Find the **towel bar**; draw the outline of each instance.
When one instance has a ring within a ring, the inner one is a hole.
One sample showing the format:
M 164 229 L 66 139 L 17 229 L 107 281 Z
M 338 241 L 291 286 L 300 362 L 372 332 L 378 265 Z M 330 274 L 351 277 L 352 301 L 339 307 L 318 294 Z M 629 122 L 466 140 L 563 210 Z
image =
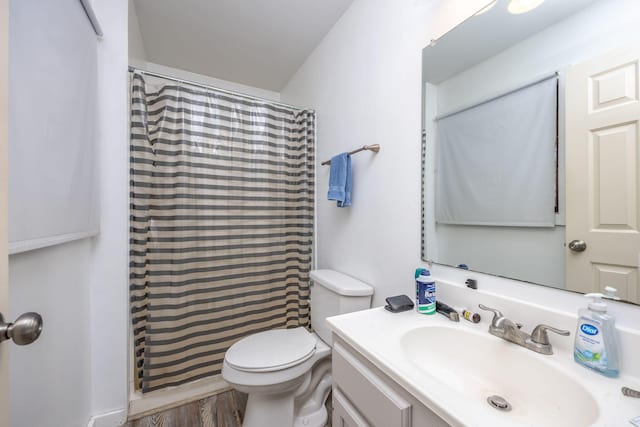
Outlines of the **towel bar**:
M 371 151 L 376 153 L 380 151 L 380 146 L 379 144 L 376 144 L 368 146 L 366 145 L 359 148 L 348 153 L 350 155 L 352 155 L 362 151 Z M 321 163 L 323 165 L 330 165 L 332 160 L 328 160 Z

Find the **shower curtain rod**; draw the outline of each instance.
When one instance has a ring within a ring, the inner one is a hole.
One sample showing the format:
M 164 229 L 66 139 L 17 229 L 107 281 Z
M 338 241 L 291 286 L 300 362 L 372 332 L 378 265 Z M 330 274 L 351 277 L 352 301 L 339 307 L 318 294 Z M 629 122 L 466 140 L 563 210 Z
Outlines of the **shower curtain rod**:
M 234 91 L 200 83 L 154 72 L 149 71 L 135 67 L 129 65 L 129 73 L 138 72 L 142 74 L 165 79 L 177 82 L 217 91 L 236 96 L 240 96 L 244 98 L 265 102 L 276 105 L 297 110 L 305 110 L 306 108 L 296 106 L 255 96 L 249 95 Z M 315 110 L 308 109 L 312 112 Z

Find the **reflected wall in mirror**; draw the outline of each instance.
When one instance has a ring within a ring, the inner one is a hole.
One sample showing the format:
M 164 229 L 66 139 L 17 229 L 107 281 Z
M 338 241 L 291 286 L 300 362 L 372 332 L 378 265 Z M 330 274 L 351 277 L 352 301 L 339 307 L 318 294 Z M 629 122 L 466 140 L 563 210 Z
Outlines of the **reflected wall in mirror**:
M 578 292 L 603 292 L 605 286 L 615 287 L 623 300 L 640 304 L 640 141 L 640 3 L 636 0 L 547 0 L 531 12 L 515 15 L 508 12 L 509 0 L 497 0 L 494 6 L 462 23 L 423 50 L 423 237 L 422 256 L 424 260 Z

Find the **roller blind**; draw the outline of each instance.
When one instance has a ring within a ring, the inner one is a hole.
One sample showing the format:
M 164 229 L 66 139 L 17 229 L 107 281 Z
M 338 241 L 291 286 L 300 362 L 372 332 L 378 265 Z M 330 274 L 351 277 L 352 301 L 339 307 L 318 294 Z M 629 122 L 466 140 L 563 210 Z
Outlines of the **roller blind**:
M 532 85 L 441 119 L 437 123 L 438 154 L 436 180 L 436 221 L 445 224 L 530 227 L 553 227 L 555 222 L 556 186 L 557 82 L 555 77 Z
M 10 85 L 9 132 L 9 247 L 11 253 L 47 246 L 96 234 L 99 230 L 94 156 L 96 131 L 97 38 L 79 0 L 40 1 L 34 0 L 10 1 L 10 55 L 9 78 Z

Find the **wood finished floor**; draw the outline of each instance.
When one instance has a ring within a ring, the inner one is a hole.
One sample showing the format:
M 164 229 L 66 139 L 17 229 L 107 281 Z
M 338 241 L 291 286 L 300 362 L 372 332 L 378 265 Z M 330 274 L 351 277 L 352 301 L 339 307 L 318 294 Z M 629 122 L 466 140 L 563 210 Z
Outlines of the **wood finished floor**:
M 241 427 L 243 417 L 247 399 L 246 394 L 232 390 L 203 399 L 130 421 L 121 427 Z
M 232 390 L 200 400 L 130 421 L 120 427 L 241 427 L 247 400 L 246 394 Z M 331 396 L 328 397 L 327 402 L 328 413 L 331 414 Z M 327 427 L 331 427 L 331 416 L 330 414 Z

